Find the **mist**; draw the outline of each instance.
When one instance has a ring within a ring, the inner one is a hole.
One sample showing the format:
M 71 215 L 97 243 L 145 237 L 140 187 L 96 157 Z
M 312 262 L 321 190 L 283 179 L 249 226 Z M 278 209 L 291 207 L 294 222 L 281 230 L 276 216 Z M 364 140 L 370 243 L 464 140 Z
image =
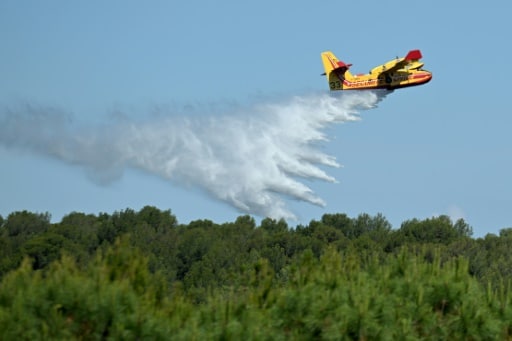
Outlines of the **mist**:
M 324 153 L 322 147 L 329 141 L 325 128 L 333 124 L 358 120 L 361 110 L 373 108 L 388 92 L 358 91 L 333 95 L 325 93 L 291 97 L 280 101 L 265 101 L 243 107 L 214 109 L 206 114 L 188 113 L 186 109 L 178 114 L 169 109 L 159 109 L 157 115 L 144 115 L 140 118 L 106 119 L 105 123 L 94 126 L 77 124 L 72 115 L 62 109 L 26 103 L 2 108 L 0 115 L 0 146 L 10 149 L 25 150 L 82 167 L 90 178 L 98 184 L 105 185 L 121 177 L 126 168 L 135 168 L 159 177 L 176 185 L 199 188 L 211 197 L 228 203 L 239 211 L 264 217 L 294 219 L 295 215 L 286 205 L 287 200 L 298 200 L 323 207 L 326 203 L 307 185 L 305 180 L 319 180 L 333 183 L 337 181 L 324 170 L 340 166 L 335 157 Z

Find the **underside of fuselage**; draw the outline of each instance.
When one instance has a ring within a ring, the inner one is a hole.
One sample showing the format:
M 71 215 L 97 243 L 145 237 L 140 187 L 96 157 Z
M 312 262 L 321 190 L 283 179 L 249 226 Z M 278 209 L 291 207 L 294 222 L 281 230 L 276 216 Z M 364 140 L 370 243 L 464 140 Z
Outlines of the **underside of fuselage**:
M 432 76 L 430 72 L 423 70 L 418 70 L 414 72 L 399 72 L 392 74 L 381 75 L 378 77 L 372 77 L 371 74 L 349 77 L 351 78 L 345 77 L 340 78 L 340 81 L 336 81 L 330 82 L 330 86 L 331 90 L 356 90 L 379 89 L 386 89 L 390 90 L 407 87 L 415 86 L 425 84 L 431 80 Z

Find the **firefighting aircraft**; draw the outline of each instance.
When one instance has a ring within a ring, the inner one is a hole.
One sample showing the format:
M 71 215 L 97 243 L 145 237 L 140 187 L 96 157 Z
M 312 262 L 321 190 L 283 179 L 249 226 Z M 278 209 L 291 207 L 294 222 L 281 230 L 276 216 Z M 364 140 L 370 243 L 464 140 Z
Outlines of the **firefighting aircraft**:
M 419 85 L 424 84 L 430 81 L 432 77 L 431 72 L 422 69 L 424 63 L 419 61 L 422 57 L 420 50 L 412 50 L 404 57 L 395 59 L 374 68 L 367 74 L 352 75 L 348 70 L 352 64 L 347 64 L 337 59 L 335 55 L 329 51 L 323 52 L 321 55 L 325 71 L 322 75 L 326 75 L 327 77 L 330 90 L 355 90 L 378 89 L 386 89 L 391 90 L 399 88 Z

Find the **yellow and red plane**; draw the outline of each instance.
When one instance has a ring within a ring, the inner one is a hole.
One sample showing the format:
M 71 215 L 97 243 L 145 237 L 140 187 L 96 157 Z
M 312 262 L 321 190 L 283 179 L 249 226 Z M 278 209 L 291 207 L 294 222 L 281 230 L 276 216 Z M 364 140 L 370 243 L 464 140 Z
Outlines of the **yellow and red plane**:
M 355 90 L 378 89 L 386 89 L 391 90 L 399 88 L 424 84 L 430 81 L 432 77 L 431 72 L 422 69 L 424 63 L 419 61 L 422 57 L 420 50 L 412 50 L 404 57 L 395 59 L 374 68 L 367 74 L 352 75 L 349 71 L 351 64 L 346 64 L 342 61 L 338 60 L 332 52 L 328 51 L 322 53 L 321 56 L 325 71 L 322 75 L 326 75 L 327 77 L 330 90 Z

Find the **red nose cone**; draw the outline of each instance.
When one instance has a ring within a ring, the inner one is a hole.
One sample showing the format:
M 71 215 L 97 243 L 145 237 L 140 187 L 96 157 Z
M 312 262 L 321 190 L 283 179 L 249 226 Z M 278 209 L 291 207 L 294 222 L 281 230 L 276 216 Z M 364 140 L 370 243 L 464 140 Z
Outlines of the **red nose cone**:
M 426 74 L 424 83 L 425 83 L 429 82 L 432 78 L 432 73 L 428 72 Z
M 431 73 L 427 71 L 422 71 L 424 72 L 419 72 L 414 75 L 413 78 L 415 84 L 423 84 L 428 82 L 432 79 L 432 75 Z

